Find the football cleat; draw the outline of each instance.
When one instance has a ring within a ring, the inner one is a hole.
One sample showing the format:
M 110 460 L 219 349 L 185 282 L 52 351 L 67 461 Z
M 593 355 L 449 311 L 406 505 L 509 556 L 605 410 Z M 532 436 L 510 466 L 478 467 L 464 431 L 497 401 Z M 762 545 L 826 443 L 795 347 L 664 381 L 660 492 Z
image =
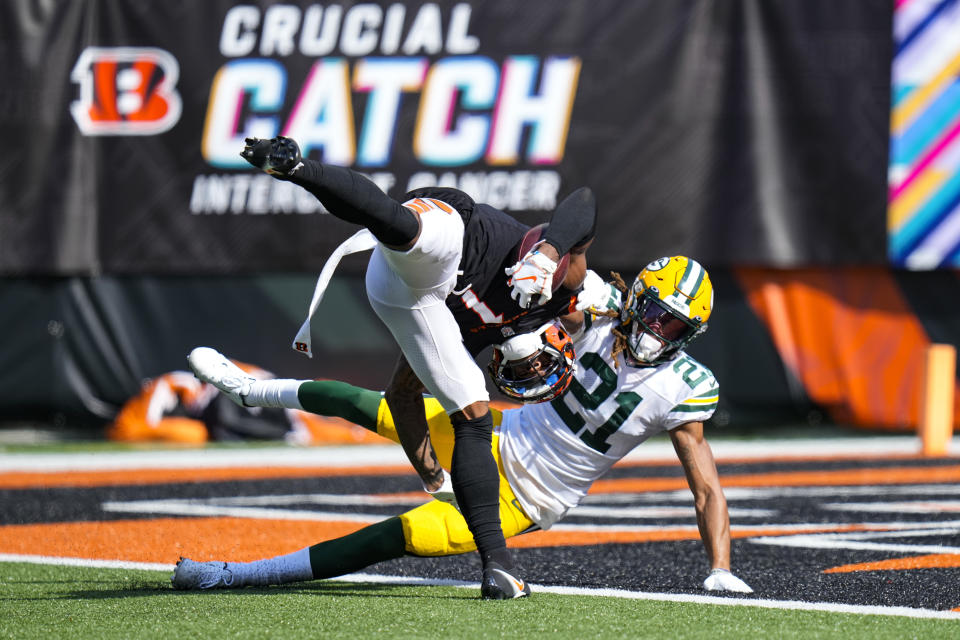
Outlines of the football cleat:
M 170 578 L 174 588 L 181 590 L 199 590 L 217 588 L 227 588 L 232 586 L 233 580 L 232 572 L 227 568 L 227 563 L 218 561 L 198 562 L 181 557 L 175 568 L 174 574 Z
M 279 136 L 271 139 L 246 138 L 244 148 L 240 155 L 252 165 L 271 175 L 282 177 L 290 176 L 303 166 L 300 148 L 294 139 Z
M 197 378 L 214 386 L 226 395 L 238 405 L 248 407 L 243 398 L 249 393 L 251 386 L 258 379 L 245 372 L 228 359 L 214 349 L 207 347 L 196 347 L 190 353 L 187 358 L 189 365 Z
M 522 579 L 515 577 L 496 562 L 489 562 L 483 572 L 481 587 L 481 599 L 492 600 L 515 599 L 529 596 L 531 592 L 529 585 Z

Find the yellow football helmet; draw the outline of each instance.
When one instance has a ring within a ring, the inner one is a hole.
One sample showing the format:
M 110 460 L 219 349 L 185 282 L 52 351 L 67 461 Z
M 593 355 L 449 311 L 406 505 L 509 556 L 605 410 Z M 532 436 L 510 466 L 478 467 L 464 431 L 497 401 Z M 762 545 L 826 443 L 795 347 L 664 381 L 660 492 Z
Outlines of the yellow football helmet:
M 713 287 L 706 270 L 696 261 L 685 256 L 662 257 L 648 264 L 634 280 L 621 313 L 621 326 L 627 341 L 627 361 L 634 366 L 655 366 L 671 360 L 695 338 L 704 332 L 713 309 Z

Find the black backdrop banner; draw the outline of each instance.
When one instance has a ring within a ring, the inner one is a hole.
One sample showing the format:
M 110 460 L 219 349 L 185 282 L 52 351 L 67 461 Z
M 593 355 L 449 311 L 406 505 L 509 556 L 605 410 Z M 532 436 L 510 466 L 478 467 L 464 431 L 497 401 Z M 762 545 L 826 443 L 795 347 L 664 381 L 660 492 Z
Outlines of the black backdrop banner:
M 308 193 L 250 169 L 238 155 L 245 136 L 291 135 L 310 157 L 361 170 L 394 197 L 429 183 L 456 186 L 533 224 L 547 219 L 556 202 L 579 185 L 595 188 L 602 213 L 590 260 L 595 265 L 635 270 L 661 254 L 690 253 L 709 266 L 744 264 L 776 266 L 884 263 L 892 8 L 890 0 L 676 0 L 477 0 L 465 2 L 271 2 L 95 0 L 48 2 L 13 0 L 0 4 L 0 141 L 0 275 L 186 274 L 316 270 L 353 228 L 326 215 Z

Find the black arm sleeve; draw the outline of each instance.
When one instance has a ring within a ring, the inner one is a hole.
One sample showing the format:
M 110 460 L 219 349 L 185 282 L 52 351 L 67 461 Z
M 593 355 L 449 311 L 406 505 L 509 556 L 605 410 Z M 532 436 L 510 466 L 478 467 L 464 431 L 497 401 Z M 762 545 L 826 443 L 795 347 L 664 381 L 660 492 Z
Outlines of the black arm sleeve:
M 385 194 L 371 181 L 361 174 L 350 169 L 322 163 L 304 158 L 303 164 L 288 180 L 304 188 L 316 197 L 331 214 L 345 221 L 365 226 L 383 245 L 402 246 L 412 241 L 420 230 L 417 215 Z
M 569 252 L 571 248 L 582 245 L 592 239 L 596 231 L 597 212 L 596 199 L 590 187 L 581 187 L 565 198 L 557 207 L 543 238 L 548 243 L 555 247 L 561 256 Z

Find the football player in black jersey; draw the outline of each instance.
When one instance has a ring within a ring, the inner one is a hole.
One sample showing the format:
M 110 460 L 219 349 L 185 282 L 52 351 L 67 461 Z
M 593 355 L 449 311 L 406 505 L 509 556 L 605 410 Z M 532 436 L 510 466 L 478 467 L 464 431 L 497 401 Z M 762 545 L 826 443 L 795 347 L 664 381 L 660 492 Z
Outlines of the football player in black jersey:
M 312 193 L 333 216 L 366 227 L 378 241 L 366 270 L 367 299 L 401 347 L 402 357 L 384 395 L 397 425 L 400 442 L 431 495 L 459 504 L 484 564 L 480 595 L 487 599 L 506 599 L 527 596 L 530 588 L 517 574 L 499 522 L 499 473 L 491 451 L 492 424 L 484 375 L 473 358 L 486 346 L 502 342 L 509 335 L 533 330 L 550 319 L 571 312 L 586 274 L 585 252 L 593 238 L 596 224 L 596 202 L 590 188 L 579 188 L 559 204 L 538 243 L 522 256 L 517 254 L 528 228 L 495 207 L 474 202 L 466 193 L 450 188 L 425 188 L 408 193 L 402 203 L 392 199 L 359 172 L 303 158 L 296 141 L 281 136 L 270 140 L 248 138 L 241 154 L 252 165 L 279 179 L 290 181 Z M 450 417 L 455 437 L 450 479 L 445 476 L 431 445 L 421 396 L 424 388 L 436 397 Z M 561 287 L 554 292 L 553 277 L 563 256 L 571 254 Z

